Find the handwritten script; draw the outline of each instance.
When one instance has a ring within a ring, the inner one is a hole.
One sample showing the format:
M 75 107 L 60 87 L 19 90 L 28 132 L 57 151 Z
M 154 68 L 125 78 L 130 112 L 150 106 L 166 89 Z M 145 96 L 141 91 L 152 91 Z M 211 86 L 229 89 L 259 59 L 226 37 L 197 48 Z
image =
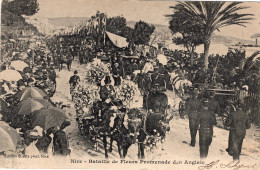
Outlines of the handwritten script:
M 215 168 L 214 169 L 218 168 L 221 169 L 229 169 L 234 170 L 243 169 L 241 168 L 246 169 L 252 169 L 257 165 L 255 164 L 251 165 L 247 165 L 243 164 L 239 161 L 234 161 L 230 162 L 227 164 L 221 163 L 220 160 L 216 160 L 202 166 L 199 166 L 198 169 L 200 170 L 211 169 Z

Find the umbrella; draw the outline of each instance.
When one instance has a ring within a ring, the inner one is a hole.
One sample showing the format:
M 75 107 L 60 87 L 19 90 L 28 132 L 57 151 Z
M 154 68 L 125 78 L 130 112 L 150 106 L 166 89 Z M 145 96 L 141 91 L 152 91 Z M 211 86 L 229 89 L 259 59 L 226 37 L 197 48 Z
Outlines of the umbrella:
M 65 117 L 65 111 L 64 111 L 61 109 L 54 107 L 49 107 L 47 108 L 43 108 L 32 113 L 32 123 L 33 127 L 35 126 L 39 126 L 46 130 L 50 128 L 59 126 L 60 127 L 65 120 L 68 119 L 66 115 Z
M 166 65 L 168 61 L 166 56 L 162 54 L 161 54 L 157 56 L 157 58 L 159 62 L 160 63 L 164 65 Z
M 16 131 L 16 130 L 10 127 L 9 125 L 2 121 L 0 121 L 0 152 L 9 151 L 15 151 L 16 149 L 17 144 L 20 140 L 20 136 L 19 135 Z
M 16 97 L 21 101 L 28 98 L 44 98 L 42 97 L 47 96 L 45 92 L 36 87 L 29 87 L 27 88 L 26 88 L 16 94 Z
M 54 106 L 46 100 L 42 99 L 39 99 L 35 98 L 37 99 L 27 98 L 29 99 L 22 100 L 19 104 L 16 109 L 18 114 L 21 115 L 28 115 L 35 111 L 40 109 L 44 107 L 47 107 Z
M 14 67 L 16 69 L 14 70 L 24 71 L 22 70 L 26 67 L 29 67 L 28 64 L 21 60 L 14 60 L 16 61 L 12 61 L 10 66 Z
M 22 77 L 20 73 L 16 70 L 5 70 L 1 72 L 0 73 L 0 79 L 8 81 L 17 81 L 21 79 L 22 79 Z

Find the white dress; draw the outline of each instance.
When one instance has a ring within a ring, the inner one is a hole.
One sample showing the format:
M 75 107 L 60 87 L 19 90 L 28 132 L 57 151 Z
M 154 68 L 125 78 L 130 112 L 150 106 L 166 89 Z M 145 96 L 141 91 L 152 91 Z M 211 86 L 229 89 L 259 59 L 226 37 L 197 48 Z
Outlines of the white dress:
M 36 144 L 37 141 L 33 141 L 30 145 L 25 148 L 25 155 L 40 155 L 40 153 L 38 149 L 35 144 Z

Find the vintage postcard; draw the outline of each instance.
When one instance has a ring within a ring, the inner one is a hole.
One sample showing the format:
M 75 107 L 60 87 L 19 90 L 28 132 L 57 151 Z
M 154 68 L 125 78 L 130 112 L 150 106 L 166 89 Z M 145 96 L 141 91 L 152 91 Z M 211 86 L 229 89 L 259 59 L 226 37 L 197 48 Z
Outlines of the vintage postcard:
M 260 170 L 260 10 L 260 2 L 214 1 L 120 0 L 1 0 L 1 7 L 0 122 L 0 168 L 11 169 L 166 169 L 195 170 L 215 169 L 232 170 Z

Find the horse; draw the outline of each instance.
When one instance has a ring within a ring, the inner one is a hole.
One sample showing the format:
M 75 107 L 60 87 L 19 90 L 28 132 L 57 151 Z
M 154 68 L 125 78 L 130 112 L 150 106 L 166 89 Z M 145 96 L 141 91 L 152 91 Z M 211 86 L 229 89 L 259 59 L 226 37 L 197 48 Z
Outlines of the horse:
M 64 62 L 67 66 L 67 69 L 70 71 L 73 58 L 69 55 L 66 56 L 64 55 L 60 56 L 58 58 L 58 63 L 59 71 L 62 70 Z
M 185 88 L 185 87 L 190 86 L 188 87 L 192 86 L 192 82 L 186 79 L 182 76 L 179 76 L 181 75 L 174 73 L 176 72 L 174 72 L 170 74 L 170 84 L 172 85 L 173 91 L 175 95 L 175 99 L 177 96 L 181 97 L 179 96 L 183 96 L 185 91 L 184 92 Z
M 125 158 L 127 154 L 129 147 L 133 144 L 137 142 L 137 139 L 144 125 L 144 121 L 146 116 L 146 112 L 142 109 L 132 108 L 126 113 L 121 118 L 115 119 L 115 127 L 113 127 L 117 130 L 111 135 L 110 147 L 109 151 L 112 152 L 112 144 L 114 140 L 116 140 L 118 145 L 118 150 L 120 157 L 121 158 Z M 123 154 L 122 155 L 121 150 L 123 150 Z
M 121 101 L 114 101 L 109 104 L 105 104 L 101 102 L 94 103 L 93 107 L 94 119 L 91 119 L 89 123 L 87 123 L 85 127 L 88 129 L 86 135 L 91 138 L 89 139 L 93 142 L 97 144 L 97 138 L 100 138 L 103 142 L 104 149 L 105 153 L 105 158 L 108 158 L 108 153 L 107 144 L 108 146 L 107 138 L 110 137 L 110 147 L 109 151 L 112 152 L 112 142 L 115 141 L 117 142 L 118 150 L 119 154 L 121 158 L 123 157 L 121 152 L 122 150 L 122 145 L 121 145 L 123 137 L 122 135 L 126 133 L 126 129 L 123 126 L 123 121 L 125 113 L 122 109 L 118 109 L 118 108 L 123 105 Z
M 144 108 L 148 111 L 151 110 L 156 113 L 160 113 L 166 116 L 167 113 L 166 113 L 168 105 L 168 98 L 166 94 L 162 92 L 158 91 L 154 91 L 156 92 L 151 92 L 147 95 L 144 95 L 145 102 L 143 104 Z
M 151 151 L 152 149 L 152 147 L 158 143 L 156 142 L 161 142 L 162 145 L 166 137 L 166 132 L 170 131 L 170 127 L 169 123 L 170 121 L 173 117 L 174 116 L 169 114 L 165 115 L 160 113 L 154 113 L 153 111 L 148 113 L 146 118 L 144 121 L 144 128 L 141 129 L 140 134 L 138 137 L 138 158 L 140 159 L 144 159 L 145 155 L 144 154 L 144 149 L 147 144 L 150 148 Z

